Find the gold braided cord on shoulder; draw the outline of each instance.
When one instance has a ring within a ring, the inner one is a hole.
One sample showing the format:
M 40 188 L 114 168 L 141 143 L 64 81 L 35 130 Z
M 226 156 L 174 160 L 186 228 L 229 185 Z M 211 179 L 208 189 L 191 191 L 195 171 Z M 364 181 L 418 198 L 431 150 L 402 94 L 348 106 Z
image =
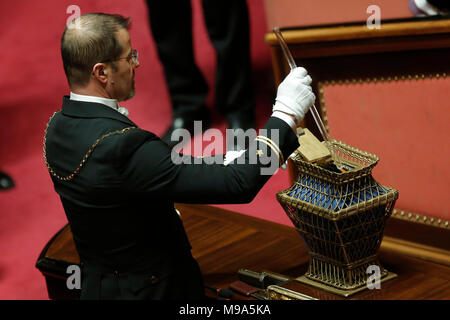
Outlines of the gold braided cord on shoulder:
M 46 151 L 46 141 L 47 131 L 50 123 L 54 116 L 61 111 L 56 111 L 50 118 L 47 124 L 44 135 L 43 144 L 43 156 L 47 167 L 51 175 L 62 181 L 71 181 L 79 172 L 86 162 L 89 157 L 92 153 L 95 148 L 100 142 L 106 138 L 114 135 L 121 134 L 125 133 L 133 129 L 137 129 L 138 128 L 133 126 L 131 127 L 127 127 L 123 129 L 110 132 L 104 135 L 97 139 L 89 149 L 82 159 L 80 163 L 76 169 L 72 173 L 65 177 L 58 175 L 49 164 L 47 160 Z

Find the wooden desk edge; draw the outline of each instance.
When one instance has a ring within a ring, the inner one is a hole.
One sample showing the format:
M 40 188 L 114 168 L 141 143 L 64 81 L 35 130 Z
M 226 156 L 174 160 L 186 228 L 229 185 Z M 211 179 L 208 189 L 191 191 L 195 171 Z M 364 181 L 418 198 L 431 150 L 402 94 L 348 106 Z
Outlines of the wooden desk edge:
M 287 43 L 293 43 L 297 44 L 302 43 L 319 42 L 323 42 L 340 40 L 367 39 L 385 37 L 412 36 L 432 34 L 441 34 L 450 32 L 450 19 L 446 20 L 389 23 L 381 23 L 380 29 L 369 29 L 365 23 L 360 25 L 352 26 L 320 27 L 314 27 L 298 30 L 288 30 L 282 31 L 283 36 Z M 268 32 L 265 36 L 265 42 L 271 46 L 278 46 L 278 42 L 276 37 L 273 32 Z

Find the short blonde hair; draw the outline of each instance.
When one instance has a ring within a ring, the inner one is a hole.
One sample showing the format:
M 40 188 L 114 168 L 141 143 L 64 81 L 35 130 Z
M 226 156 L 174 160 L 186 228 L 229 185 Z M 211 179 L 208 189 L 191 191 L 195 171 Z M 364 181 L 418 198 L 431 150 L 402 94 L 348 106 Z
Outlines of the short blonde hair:
M 85 86 L 89 81 L 93 66 L 97 63 L 112 61 L 118 58 L 122 53 L 123 49 L 116 37 L 116 33 L 119 29 L 124 28 L 128 30 L 130 27 L 130 19 L 117 14 L 89 13 L 79 17 L 73 28 L 66 26 L 61 39 L 61 52 L 63 63 L 65 73 L 70 86 L 76 85 Z

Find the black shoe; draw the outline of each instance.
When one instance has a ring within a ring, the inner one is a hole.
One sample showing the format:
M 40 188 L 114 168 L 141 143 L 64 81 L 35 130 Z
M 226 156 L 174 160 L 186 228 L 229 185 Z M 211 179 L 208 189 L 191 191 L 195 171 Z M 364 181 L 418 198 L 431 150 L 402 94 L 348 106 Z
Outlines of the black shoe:
M 236 130 L 240 129 L 244 132 L 240 131 L 243 135 L 249 129 L 256 129 L 256 124 L 254 119 L 252 119 L 241 117 L 228 117 L 228 129 Z M 245 141 L 241 138 L 233 137 L 233 141 L 229 142 L 227 140 L 227 151 L 238 151 L 243 150 L 248 148 L 250 142 L 248 137 L 245 137 Z M 234 131 L 238 134 L 239 134 L 239 131 Z
M 182 142 L 186 143 L 188 141 L 183 141 L 183 136 L 175 138 L 176 137 L 171 137 L 175 130 L 180 129 L 186 129 L 189 133 L 191 138 L 195 137 L 194 136 L 194 129 L 194 121 L 201 121 L 201 130 L 202 132 L 206 130 L 210 127 L 210 122 L 209 117 L 205 117 L 197 119 L 190 119 L 179 117 L 174 119 L 171 125 L 161 138 L 161 140 L 167 143 L 170 148 L 172 148 L 176 145 Z M 179 136 L 178 134 L 175 136 Z
M 11 188 L 14 187 L 14 183 L 12 179 L 6 174 L 0 171 L 0 190 L 6 190 Z

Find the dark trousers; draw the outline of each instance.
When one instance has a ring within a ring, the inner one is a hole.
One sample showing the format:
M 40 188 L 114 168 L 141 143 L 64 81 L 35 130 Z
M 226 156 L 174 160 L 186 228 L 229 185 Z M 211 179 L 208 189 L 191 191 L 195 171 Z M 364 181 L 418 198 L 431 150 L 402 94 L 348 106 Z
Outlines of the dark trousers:
M 202 0 L 204 18 L 210 39 L 217 53 L 216 90 L 216 107 L 228 118 L 239 116 L 250 119 L 254 118 L 254 95 L 251 80 L 251 73 L 248 10 L 246 0 Z M 163 66 L 173 109 L 174 117 L 184 117 L 190 119 L 198 118 L 201 113 L 206 111 L 205 102 L 208 91 L 208 86 L 201 72 L 195 63 L 193 50 L 191 4 L 190 0 L 171 1 L 147 0 L 149 11 L 151 29 L 157 48 L 158 54 Z
M 83 273 L 82 286 L 80 299 L 83 300 L 184 300 L 205 300 L 203 280 L 200 269 L 196 260 L 193 257 L 180 261 L 176 268 L 154 271 L 146 270 L 121 273 L 93 265 L 83 265 Z

